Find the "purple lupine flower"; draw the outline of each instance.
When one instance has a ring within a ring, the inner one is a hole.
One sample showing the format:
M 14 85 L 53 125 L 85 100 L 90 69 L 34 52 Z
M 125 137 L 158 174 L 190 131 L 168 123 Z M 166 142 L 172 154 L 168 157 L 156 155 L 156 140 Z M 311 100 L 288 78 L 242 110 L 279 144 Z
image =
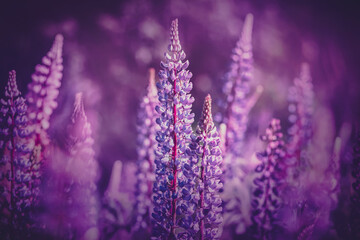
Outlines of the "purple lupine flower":
M 309 65 L 307 63 L 303 63 L 301 67 L 300 74 L 299 78 L 294 78 L 294 85 L 289 90 L 289 106 L 288 108 L 290 113 L 289 120 L 292 125 L 288 130 L 288 134 L 290 135 L 287 148 L 288 152 L 289 164 L 295 164 L 295 167 L 302 168 L 306 167 L 308 158 L 306 149 L 311 139 L 313 134 L 312 125 L 313 105 L 314 97 L 312 80 L 311 78 Z
M 158 144 L 155 161 L 156 167 L 155 173 L 156 177 L 153 188 L 154 196 L 154 211 L 152 214 L 155 225 L 153 233 L 154 238 L 163 239 L 175 237 L 175 230 L 178 224 L 177 213 L 177 200 L 182 198 L 183 193 L 178 193 L 178 185 L 187 181 L 186 177 L 179 172 L 183 164 L 188 158 L 186 154 L 186 149 L 192 132 L 191 125 L 194 120 L 194 114 L 190 112 L 194 98 L 189 94 L 193 84 L 189 81 L 193 74 L 186 69 L 189 65 L 188 61 L 183 62 L 186 56 L 180 45 L 178 30 L 178 20 L 176 19 L 171 23 L 169 51 L 165 55 L 165 61 L 161 63 L 162 70 L 160 70 L 159 75 L 160 80 L 157 84 L 158 90 L 159 103 L 156 107 L 156 110 L 161 116 L 155 120 L 160 127 L 156 137 Z
M 236 156 L 241 156 L 241 147 L 247 127 L 248 119 L 248 114 L 252 106 L 248 106 L 248 98 L 250 91 L 249 83 L 253 76 L 252 71 L 253 67 L 252 38 L 253 14 L 247 14 L 240 39 L 237 43 L 232 55 L 232 61 L 229 72 L 227 73 L 226 80 L 223 91 L 227 98 L 226 100 L 225 113 L 223 121 L 227 126 L 225 147 L 227 152 L 229 152 Z
M 47 134 L 47 130 L 50 126 L 50 117 L 57 106 L 56 99 L 59 93 L 59 88 L 61 85 L 63 67 L 62 63 L 63 61 L 62 57 L 63 39 L 62 35 L 58 34 L 55 39 L 51 49 L 42 60 L 42 64 L 37 65 L 35 68 L 35 72 L 32 76 L 32 81 L 28 86 L 29 91 L 26 97 L 29 104 L 28 113 L 29 120 L 33 129 L 32 137 L 35 142 L 35 145 L 41 145 L 42 149 L 41 149 L 44 153 L 44 147 L 50 143 Z
M 351 198 L 351 206 L 350 221 L 351 235 L 352 239 L 360 239 L 360 228 L 359 230 L 360 222 L 360 132 L 355 133 L 357 134 L 353 148 L 353 164 L 352 175 L 355 181 L 352 184 L 353 192 Z
M 256 168 L 255 170 L 259 175 L 254 179 L 255 189 L 253 193 L 252 207 L 253 209 L 252 213 L 255 232 L 254 233 L 258 239 L 270 239 L 276 216 L 276 214 L 281 204 L 279 196 L 282 183 L 286 176 L 286 169 L 284 169 L 284 158 L 286 154 L 284 148 L 283 134 L 281 132 L 280 120 L 273 118 L 269 126 L 266 130 L 266 135 L 262 136 L 262 140 L 267 142 L 267 147 L 264 152 L 258 153 L 258 157 L 261 162 Z
M 249 209 L 250 201 L 250 194 L 245 183 L 245 172 L 249 170 L 247 163 L 242 153 L 242 146 L 247 128 L 248 122 L 248 114 L 260 96 L 263 90 L 263 86 L 258 86 L 254 94 L 250 97 L 250 83 L 253 77 L 252 31 L 253 25 L 253 14 L 248 14 L 245 19 L 241 35 L 232 54 L 232 61 L 230 69 L 225 78 L 226 82 L 224 86 L 223 91 L 226 96 L 225 113 L 224 112 L 223 123 L 227 125 L 225 132 L 221 137 L 226 139 L 222 146 L 224 161 L 223 167 L 224 173 L 224 190 L 222 196 L 225 203 L 224 220 L 226 226 L 234 227 L 235 233 L 240 234 L 244 233 L 247 225 L 251 224 Z
M 58 89 L 61 84 L 62 73 L 63 67 L 62 63 L 63 59 L 62 58 L 63 36 L 59 34 L 55 38 L 53 45 L 47 55 L 43 57 L 42 64 L 37 65 L 35 68 L 35 72 L 32 76 L 32 81 L 28 86 L 28 92 L 26 98 L 29 106 L 27 110 L 27 114 L 29 121 L 29 126 L 31 133 L 29 137 L 29 141 L 34 144 L 33 152 L 31 158 L 33 180 L 31 186 L 32 190 L 35 194 L 35 199 L 34 200 L 36 206 L 39 200 L 38 197 L 40 190 L 41 175 L 42 175 L 41 169 L 44 157 L 47 152 L 45 147 L 50 143 L 47 134 L 47 130 L 50 125 L 50 117 L 53 111 L 57 106 L 56 99 L 59 93 Z
M 155 158 L 156 142 L 155 137 L 158 130 L 158 126 L 155 121 L 158 116 L 157 112 L 154 110 L 158 102 L 157 95 L 157 89 L 155 83 L 155 69 L 150 69 L 149 85 L 147 90 L 147 94 L 144 98 L 140 106 L 140 111 L 139 111 L 137 128 L 138 132 L 137 147 L 138 158 L 137 167 L 137 180 L 136 184 L 135 223 L 133 227 L 133 231 L 146 230 L 150 235 L 150 219 L 152 208 L 152 187 L 155 179 L 154 170 L 155 166 L 154 164 Z
M 70 157 L 67 167 L 71 168 L 74 174 L 72 176 L 72 200 L 71 207 L 72 211 L 71 221 L 72 227 L 75 232 L 76 236 L 85 238 L 86 239 L 98 239 L 90 234 L 98 233 L 97 227 L 98 207 L 98 198 L 96 193 L 97 189 L 96 184 L 98 177 L 98 164 L 95 158 L 95 153 L 93 149 L 94 139 L 93 141 L 91 126 L 87 119 L 84 108 L 82 93 L 77 93 L 74 105 L 74 110 L 72 115 L 71 124 L 69 127 L 70 134 L 69 135 L 68 142 Z
M 196 132 L 192 138 L 191 148 L 197 160 L 197 164 L 193 168 L 194 175 L 197 174 L 197 180 L 193 194 L 200 195 L 195 198 L 198 203 L 195 218 L 196 223 L 194 226 L 194 234 L 199 236 L 199 239 L 219 239 L 221 235 L 221 225 L 223 220 L 222 215 L 222 201 L 219 192 L 222 187 L 221 179 L 222 171 L 220 167 L 222 162 L 222 155 L 220 147 L 220 138 L 212 118 L 211 103 L 211 98 L 209 94 L 205 99 L 203 110 Z
M 16 73 L 14 70 L 9 73 L 9 79 L 5 91 L 5 98 L 1 100 L 1 113 L 0 140 L 0 200 L 0 230 L 1 236 L 5 239 L 13 239 L 28 238 L 29 231 L 32 224 L 30 213 L 33 203 L 33 194 L 31 186 L 32 180 L 30 156 L 33 146 L 26 140 L 30 133 L 28 124 L 28 120 L 26 115 L 27 107 L 25 100 L 18 89 L 16 81 Z
M 67 141 L 66 150 L 62 150 L 53 145 L 50 149 L 51 151 L 47 159 L 48 161 L 46 172 L 47 174 L 46 182 L 44 191 L 46 195 L 43 199 L 47 211 L 42 215 L 44 224 L 52 237 L 58 239 L 99 239 L 99 233 L 97 225 L 98 213 L 98 203 L 96 182 L 98 178 L 98 166 L 94 156 L 92 132 L 90 124 L 85 114 L 82 97 L 82 93 L 77 93 L 75 99 L 74 108 L 70 123 L 67 129 L 68 136 Z

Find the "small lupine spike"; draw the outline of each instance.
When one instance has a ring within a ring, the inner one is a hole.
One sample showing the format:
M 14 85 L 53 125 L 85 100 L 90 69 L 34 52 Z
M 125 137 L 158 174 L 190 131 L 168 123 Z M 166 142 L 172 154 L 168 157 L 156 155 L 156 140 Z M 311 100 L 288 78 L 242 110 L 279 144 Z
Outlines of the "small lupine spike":
M 77 93 L 75 98 L 73 114 L 72 113 L 71 123 L 68 128 L 69 133 L 68 144 L 69 159 L 66 163 L 66 168 L 69 172 L 68 185 L 68 189 L 63 191 L 68 191 L 71 201 L 67 202 L 66 210 L 72 212 L 68 223 L 74 235 L 78 238 L 86 236 L 88 233 L 99 234 L 97 225 L 98 209 L 98 198 L 96 192 L 96 184 L 98 177 L 98 165 L 95 159 L 95 153 L 93 149 L 94 140 L 93 140 L 92 136 L 91 126 L 87 119 L 84 108 L 82 93 Z
M 245 230 L 245 226 L 250 224 L 250 218 L 245 216 L 244 209 L 249 209 L 243 206 L 249 202 L 250 193 L 244 193 L 244 183 L 246 175 L 244 173 L 249 170 L 247 162 L 243 157 L 242 151 L 242 147 L 247 129 L 248 125 L 248 117 L 249 113 L 261 95 L 264 87 L 258 86 L 254 94 L 250 95 L 250 86 L 253 76 L 252 30 L 253 26 L 253 14 L 247 14 L 244 23 L 241 35 L 232 54 L 232 61 L 229 72 L 225 76 L 225 81 L 223 92 L 226 97 L 224 108 L 223 124 L 226 124 L 225 138 L 223 150 L 224 163 L 222 167 L 224 171 L 224 188 L 223 197 L 225 204 L 224 218 L 226 219 L 225 225 L 234 225 L 236 234 L 242 234 Z M 233 197 L 235 193 L 238 197 Z
M 82 92 L 80 92 L 75 95 L 74 109 L 73 111 L 71 120 L 73 124 L 80 119 L 83 121 L 84 121 L 86 117 L 84 109 L 83 99 L 83 95 Z
M 190 161 L 186 153 L 187 145 L 189 144 L 192 131 L 191 126 L 194 120 L 194 115 L 191 111 L 192 104 L 194 100 L 190 93 L 192 86 L 191 79 L 192 73 L 187 70 L 189 63 L 188 61 L 183 62 L 186 56 L 181 47 L 178 30 L 178 20 L 176 19 L 171 23 L 170 36 L 170 42 L 168 50 L 165 54 L 165 61 L 160 62 L 162 69 L 159 73 L 159 82 L 157 83 L 159 104 L 155 107 L 160 116 L 156 121 L 160 128 L 156 137 L 158 144 L 155 161 L 156 167 L 155 174 L 156 178 L 153 188 L 153 193 L 154 209 L 152 216 L 154 221 L 153 236 L 154 239 L 161 239 L 174 238 L 176 234 L 175 231 L 180 225 L 185 226 L 192 223 L 189 218 L 182 217 L 186 211 L 192 211 L 181 207 L 183 201 L 187 201 L 185 198 L 189 196 L 186 191 L 178 191 L 180 184 L 183 188 L 188 182 L 188 179 L 180 172 L 184 165 Z
M 236 156 L 241 156 L 241 147 L 245 134 L 247 128 L 248 116 L 250 109 L 255 103 L 248 104 L 248 98 L 250 91 L 249 83 L 253 76 L 253 61 L 252 46 L 251 41 L 252 39 L 253 15 L 249 13 L 246 17 L 240 39 L 237 43 L 232 56 L 233 61 L 230 67 L 230 70 L 226 77 L 226 83 L 223 90 L 224 93 L 227 97 L 226 101 L 225 114 L 223 122 L 227 125 L 226 137 L 226 141 L 225 143 L 227 151 Z
M 305 168 L 307 164 L 305 155 L 306 155 L 306 150 L 312 137 L 313 133 L 312 126 L 313 104 L 314 99 L 313 86 L 311 77 L 310 72 L 310 68 L 307 63 L 303 63 L 301 66 L 300 74 L 299 78 L 295 78 L 294 82 L 294 86 L 289 89 L 289 120 L 292 125 L 288 130 L 288 133 L 290 136 L 287 147 L 289 156 L 289 163 L 292 164 L 299 168 Z M 303 162 L 301 159 L 305 159 Z
M 155 152 L 157 144 L 155 139 L 156 133 L 159 129 L 155 119 L 160 115 L 154 110 L 158 102 L 157 95 L 157 89 L 155 83 L 155 69 L 150 69 L 149 85 L 147 89 L 147 95 L 144 97 L 139 109 L 137 129 L 138 130 L 137 149 L 138 156 L 137 167 L 137 179 L 135 196 L 136 194 L 135 213 L 135 222 L 132 231 L 137 231 L 141 230 L 146 232 L 149 236 L 151 232 L 150 226 L 151 226 L 150 222 L 152 209 L 152 186 L 154 183 L 155 175 L 154 177 L 155 168 L 154 164 L 155 158 Z
M 199 122 L 199 128 L 206 132 L 208 131 L 207 127 L 212 127 L 213 123 L 211 107 L 211 98 L 210 94 L 208 94 L 205 99 L 203 108 L 201 116 Z
M 259 239 L 269 239 L 271 235 L 271 232 L 274 227 L 275 216 L 281 204 L 281 201 L 279 195 L 282 186 L 282 182 L 285 178 L 286 169 L 284 169 L 284 160 L 285 154 L 283 138 L 281 131 L 280 121 L 273 118 L 269 126 L 266 130 L 266 134 L 260 138 L 267 143 L 267 147 L 264 152 L 258 153 L 258 157 L 261 162 L 256 168 L 255 170 L 258 175 L 254 180 L 255 189 L 253 192 L 252 209 L 253 207 L 252 215 L 255 228 L 254 235 Z
M 32 172 L 36 179 L 32 184 L 33 192 L 37 192 L 39 194 L 43 165 L 49 142 L 47 131 L 50 126 L 50 117 L 53 111 L 57 106 L 56 99 L 59 93 L 59 88 L 61 83 L 63 67 L 62 62 L 63 35 L 58 34 L 55 38 L 54 42 L 50 50 L 42 60 L 42 64 L 40 64 L 35 67 L 35 71 L 32 76 L 32 81 L 28 86 L 28 91 L 26 98 L 29 106 L 27 110 L 27 117 L 29 120 L 29 128 L 32 134 L 28 136 L 28 140 L 36 149 L 37 157 L 33 157 L 32 165 Z M 39 200 L 39 196 L 36 196 L 34 201 L 36 204 Z M 40 150 L 40 155 L 38 154 L 38 150 Z
M 63 61 L 62 56 L 63 40 L 63 36 L 58 33 L 55 38 L 54 42 L 50 50 L 42 60 L 42 64 L 37 65 L 35 68 L 35 72 L 32 76 L 32 81 L 28 86 L 29 91 L 26 97 L 29 104 L 28 112 L 28 116 L 34 132 L 32 137 L 36 145 L 42 145 L 42 151 L 45 151 L 44 147 L 50 143 L 47 134 L 47 130 L 50 125 L 50 117 L 57 105 L 56 99 L 59 93 L 59 88 L 61 85 L 63 67 L 62 63 Z
M 219 192 L 222 187 L 221 179 L 222 173 L 221 167 L 222 159 L 222 155 L 220 147 L 220 138 L 213 121 L 211 107 L 211 96 L 207 95 L 205 99 L 203 110 L 196 132 L 197 136 L 192 138 L 194 139 L 193 144 L 195 146 L 195 154 L 198 153 L 198 165 L 195 172 L 198 172 L 197 168 L 200 168 L 200 174 L 199 178 L 198 189 L 196 192 L 200 192 L 200 197 L 198 209 L 196 212 L 195 219 L 200 221 L 199 227 L 199 239 L 219 239 L 222 231 L 220 226 L 223 222 L 222 213 L 222 201 L 220 197 Z
M 94 141 L 91 135 L 91 127 L 84 110 L 82 93 L 76 93 L 71 120 L 67 127 L 67 141 L 66 149 L 60 149 L 54 145 L 50 149 L 48 161 L 46 165 L 47 178 L 43 178 L 45 182 L 44 186 L 47 196 L 42 198 L 47 209 L 43 217 L 45 221 L 46 228 L 50 230 L 53 238 L 60 239 L 91 239 L 86 236 L 91 235 L 98 240 L 99 234 L 97 225 L 98 211 L 98 202 L 96 190 L 96 184 L 98 177 L 98 168 L 93 147 Z
M 31 186 L 33 179 L 31 168 L 30 156 L 33 146 L 28 143 L 27 139 L 30 133 L 28 124 L 28 120 L 26 115 L 27 107 L 25 100 L 18 89 L 16 81 L 16 73 L 14 70 L 9 72 L 9 79 L 5 88 L 5 98 L 1 100 L 1 108 L 0 137 L 1 141 L 0 152 L 0 186 L 1 190 L 0 201 L 0 234 L 5 238 L 15 239 L 28 238 L 33 224 L 31 217 L 31 212 L 33 208 L 34 193 Z

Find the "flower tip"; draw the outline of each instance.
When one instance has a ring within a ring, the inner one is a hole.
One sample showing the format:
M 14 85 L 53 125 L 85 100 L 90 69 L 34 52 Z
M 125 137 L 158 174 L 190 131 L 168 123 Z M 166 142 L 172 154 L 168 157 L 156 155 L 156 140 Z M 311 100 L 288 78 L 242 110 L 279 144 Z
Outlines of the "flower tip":
M 224 132 L 225 134 L 226 130 L 227 127 L 225 123 L 221 123 L 219 126 L 219 130 L 220 132 Z
M 83 93 L 81 92 L 77 92 L 75 96 L 74 109 L 72 119 L 74 123 L 78 117 L 85 117 L 84 107 L 83 102 Z
M 208 124 L 209 123 L 213 123 L 212 117 L 211 102 L 211 97 L 209 93 L 206 97 L 204 102 L 203 109 L 200 120 L 200 125 L 204 125 L 204 126 Z
M 76 106 L 80 106 L 82 103 L 83 93 L 82 92 L 78 92 L 77 94 L 76 92 L 75 99 L 75 104 L 74 105 Z
M 9 78 L 14 79 L 16 78 L 16 71 L 15 70 L 11 70 L 10 72 L 9 70 Z
M 207 95 L 205 98 L 205 102 L 208 102 L 211 106 L 211 100 L 212 102 L 211 96 L 212 95 L 208 94 Z
M 274 129 L 279 129 L 280 124 L 280 120 L 275 118 L 274 117 L 271 121 L 270 126 Z
M 245 22 L 250 22 L 250 20 L 252 24 L 253 20 L 254 17 L 252 13 L 248 13 L 245 18 Z
M 308 63 L 304 62 L 301 64 L 301 73 L 303 74 L 310 75 L 310 65 Z
M 303 81 L 307 82 L 311 82 L 311 80 L 310 65 L 308 63 L 304 62 L 301 64 L 300 75 L 300 79 Z
M 155 70 L 154 68 L 150 68 L 149 71 L 149 77 L 148 94 L 149 94 L 157 96 L 157 90 L 155 76 Z
M 174 27 L 178 25 L 178 18 L 175 18 L 172 22 L 172 26 L 174 26 Z
M 263 93 L 264 89 L 265 88 L 261 85 L 258 85 L 256 88 L 256 92 L 259 94 Z
M 9 73 L 9 82 L 11 82 L 11 84 L 16 84 L 16 71 L 15 70 L 11 70 Z
M 64 38 L 62 34 L 58 33 L 55 37 L 55 42 L 63 42 Z
M 244 22 L 242 34 L 242 38 L 244 43 L 246 43 L 250 44 L 252 40 L 252 36 L 253 22 L 253 16 L 250 12 L 249 14 L 247 14 Z
M 177 18 L 173 20 L 171 24 L 171 31 L 176 35 L 175 33 L 179 32 L 178 31 L 178 19 Z
M 154 68 L 150 68 L 149 71 L 150 79 L 154 79 L 155 77 L 155 69 Z
M 304 71 L 309 71 L 310 69 L 310 67 L 308 63 L 307 62 L 303 62 L 301 65 L 301 69 Z
M 116 160 L 114 163 L 114 167 L 113 165 L 115 172 L 121 172 L 122 167 L 122 163 L 121 160 Z
M 155 70 L 154 68 L 150 68 L 149 71 L 149 85 L 150 87 L 155 86 L 156 88 L 155 83 Z
M 209 94 L 205 97 L 204 106 L 203 112 L 207 114 L 211 114 L 211 106 L 212 102 L 211 95 Z
M 7 86 L 7 90 L 9 95 L 12 96 L 17 96 L 21 94 L 18 89 L 16 81 L 16 72 L 15 70 L 11 70 L 9 73 L 9 76 Z

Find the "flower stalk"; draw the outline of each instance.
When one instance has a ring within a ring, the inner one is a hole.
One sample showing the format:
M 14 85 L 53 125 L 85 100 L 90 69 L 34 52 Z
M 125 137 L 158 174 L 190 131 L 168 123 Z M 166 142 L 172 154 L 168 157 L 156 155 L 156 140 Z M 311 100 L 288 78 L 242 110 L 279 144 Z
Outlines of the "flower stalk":
M 190 94 L 192 87 L 190 80 L 192 73 L 186 70 L 189 65 L 188 61 L 183 62 L 186 56 L 181 47 L 178 30 L 178 20 L 176 19 L 171 23 L 170 36 L 170 44 L 168 48 L 169 52 L 165 53 L 165 61 L 161 63 L 162 70 L 160 70 L 159 75 L 160 81 L 157 83 L 159 100 L 156 110 L 160 116 L 156 121 L 160 128 L 157 132 L 156 139 L 158 143 L 155 162 L 156 166 L 155 174 L 156 178 L 153 189 L 154 195 L 154 211 L 152 215 L 155 221 L 153 236 L 160 239 L 172 239 L 176 237 L 176 230 L 179 226 L 179 223 L 183 221 L 183 214 L 177 214 L 183 211 L 179 209 L 179 201 L 183 199 L 183 194 L 178 191 L 180 181 L 186 181 L 181 171 L 183 164 L 189 160 L 186 154 L 186 149 L 190 141 L 190 136 L 192 132 L 191 125 L 194 120 L 194 115 L 191 111 L 191 107 L 194 99 Z

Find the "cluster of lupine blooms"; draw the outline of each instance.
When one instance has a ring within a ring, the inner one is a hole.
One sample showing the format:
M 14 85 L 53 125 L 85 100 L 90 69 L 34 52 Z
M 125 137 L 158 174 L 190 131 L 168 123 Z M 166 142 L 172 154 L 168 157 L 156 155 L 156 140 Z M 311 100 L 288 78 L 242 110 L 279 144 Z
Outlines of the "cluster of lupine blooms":
M 248 121 L 251 110 L 265 89 L 259 86 L 252 90 L 253 68 L 252 39 L 253 18 L 250 13 L 245 20 L 242 33 L 233 53 L 229 72 L 226 76 L 223 92 L 225 97 L 221 106 L 222 118 L 218 123 L 213 121 L 211 95 L 206 96 L 199 122 L 194 126 L 192 87 L 192 73 L 188 70 L 189 64 L 179 40 L 178 21 L 174 20 L 171 25 L 169 46 L 156 81 L 155 71 L 151 69 L 147 94 L 141 102 L 138 119 L 137 161 L 135 199 L 130 205 L 126 205 L 120 192 L 122 164 L 119 160 L 115 162 L 108 188 L 101 202 L 97 192 L 98 166 L 95 156 L 90 124 L 85 113 L 82 93 L 76 94 L 71 118 L 65 131 L 67 141 L 62 147 L 53 142 L 48 132 L 51 123 L 50 118 L 56 106 L 62 77 L 62 58 L 63 36 L 57 35 L 50 51 L 36 67 L 25 99 L 17 88 L 15 71 L 10 71 L 4 97 L 1 101 L 0 151 L 0 234 L 2 239 L 197 239 L 319 239 L 332 236 L 360 239 L 360 135 L 356 138 L 353 153 L 353 182 L 350 202 L 351 212 L 347 218 L 346 229 L 334 233 L 331 217 L 339 202 L 340 180 L 341 137 L 335 138 L 331 152 L 327 147 L 315 142 L 323 136 L 314 129 L 314 94 L 309 64 L 302 64 L 299 76 L 289 90 L 289 129 L 284 136 L 279 119 L 272 119 L 260 139 L 265 145 L 264 150 L 254 154 L 259 162 L 254 166 L 244 154 Z

